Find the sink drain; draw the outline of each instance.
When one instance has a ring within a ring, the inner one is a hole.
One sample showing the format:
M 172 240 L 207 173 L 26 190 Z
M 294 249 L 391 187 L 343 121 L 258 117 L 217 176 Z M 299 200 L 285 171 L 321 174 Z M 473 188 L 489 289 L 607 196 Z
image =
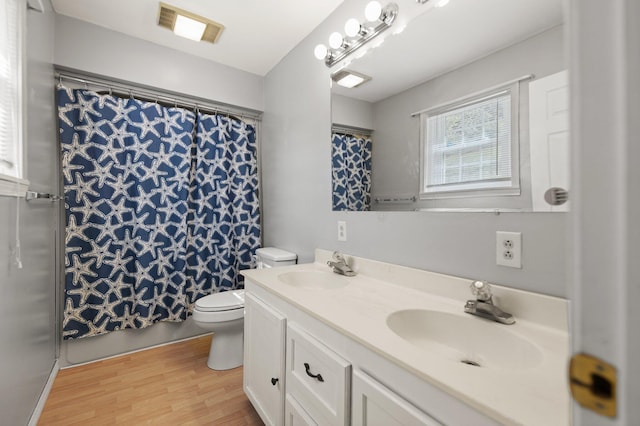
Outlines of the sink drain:
M 463 359 L 463 360 L 459 361 L 464 364 L 477 367 L 481 367 L 482 366 L 478 363 L 474 361 L 470 360 Z

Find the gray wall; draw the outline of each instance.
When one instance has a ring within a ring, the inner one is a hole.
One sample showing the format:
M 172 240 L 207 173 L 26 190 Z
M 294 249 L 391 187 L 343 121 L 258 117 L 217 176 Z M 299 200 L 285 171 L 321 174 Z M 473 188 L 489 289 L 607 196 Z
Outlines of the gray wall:
M 0 291 L 0 335 L 3 341 L 0 345 L 0 423 L 8 425 L 19 425 L 27 423 L 50 374 L 55 360 L 56 321 L 54 312 L 55 300 L 54 230 L 55 206 L 48 202 L 28 203 L 21 198 L 0 197 Z M 46 1 L 47 14 L 29 12 L 27 16 L 27 88 L 26 176 L 31 182 L 31 189 L 44 192 L 55 192 L 57 155 L 55 141 L 56 129 L 53 92 L 53 53 L 54 19 L 49 5 Z M 23 268 L 19 269 L 11 263 L 10 247 L 15 247 L 16 201 L 20 211 L 20 231 Z
M 315 45 L 326 41 L 327 34 L 342 28 L 346 19 L 363 9 L 364 1 L 346 0 L 341 6 L 271 71 L 265 78 L 265 112 L 263 122 L 263 184 L 264 240 L 266 245 L 272 245 L 296 252 L 302 262 L 312 261 L 314 248 L 337 249 L 349 254 L 470 278 L 483 279 L 516 288 L 566 297 L 565 245 L 566 215 L 550 213 L 439 213 L 417 212 L 331 212 L 330 140 L 331 106 L 328 70 L 322 62 L 314 59 L 312 52 Z M 523 233 L 523 269 L 517 269 L 495 266 L 495 231 L 519 231 Z M 337 242 L 337 220 L 347 221 L 348 242 Z M 401 9 L 412 2 L 399 1 Z
M 125 35 L 102 27 L 61 15 L 56 15 L 55 65 L 60 66 L 179 93 L 208 99 L 221 103 L 257 110 L 263 110 L 263 78 L 259 76 Z M 140 349 L 205 333 L 189 319 L 181 323 L 160 323 L 142 330 L 126 330 L 83 339 L 63 341 L 60 350 L 60 363 L 62 367 Z
M 202 98 L 213 100 L 217 102 L 261 111 L 263 107 L 263 77 L 135 38 L 95 25 L 62 15 L 56 15 L 55 64 L 96 74 Z
M 342 95 L 332 94 L 331 99 L 331 110 L 332 124 L 339 125 L 362 128 L 371 130 L 375 129 L 374 120 L 374 104 L 369 102 L 347 97 Z

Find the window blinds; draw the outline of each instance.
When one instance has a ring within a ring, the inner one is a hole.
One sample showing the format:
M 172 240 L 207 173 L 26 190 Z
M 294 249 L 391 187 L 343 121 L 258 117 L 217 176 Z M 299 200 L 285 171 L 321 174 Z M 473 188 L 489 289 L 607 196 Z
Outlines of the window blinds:
M 19 178 L 20 132 L 19 116 L 20 110 L 19 88 L 20 84 L 20 69 L 19 62 L 20 58 L 19 25 L 19 6 L 21 2 L 17 0 L 3 0 L 0 4 L 0 173 Z
M 472 187 L 488 187 L 503 186 L 502 182 L 511 180 L 511 98 L 510 91 L 504 91 L 475 102 L 457 106 L 427 117 L 425 153 L 427 168 L 424 192 L 465 189 Z

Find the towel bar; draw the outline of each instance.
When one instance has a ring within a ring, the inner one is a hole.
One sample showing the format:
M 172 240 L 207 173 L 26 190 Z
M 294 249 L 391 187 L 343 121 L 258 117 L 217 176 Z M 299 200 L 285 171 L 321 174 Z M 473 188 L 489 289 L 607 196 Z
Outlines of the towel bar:
M 62 197 L 53 194 L 47 193 L 42 193 L 31 191 L 27 191 L 25 195 L 25 201 L 40 200 L 57 201 L 62 199 Z

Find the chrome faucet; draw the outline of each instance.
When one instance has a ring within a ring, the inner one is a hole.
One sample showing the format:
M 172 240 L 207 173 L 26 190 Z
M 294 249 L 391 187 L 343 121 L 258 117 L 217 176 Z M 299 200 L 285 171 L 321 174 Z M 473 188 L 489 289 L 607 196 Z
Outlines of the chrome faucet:
M 510 325 L 516 323 L 513 315 L 505 312 L 495 305 L 494 304 L 490 286 L 487 282 L 481 281 L 473 281 L 470 287 L 472 294 L 477 298 L 474 300 L 468 300 L 465 305 L 464 312 L 498 322 L 504 324 Z
M 332 260 L 327 262 L 327 265 L 333 268 L 333 272 L 341 275 L 350 276 L 355 276 L 356 272 L 351 269 L 342 255 L 338 251 L 334 251 L 332 256 Z

